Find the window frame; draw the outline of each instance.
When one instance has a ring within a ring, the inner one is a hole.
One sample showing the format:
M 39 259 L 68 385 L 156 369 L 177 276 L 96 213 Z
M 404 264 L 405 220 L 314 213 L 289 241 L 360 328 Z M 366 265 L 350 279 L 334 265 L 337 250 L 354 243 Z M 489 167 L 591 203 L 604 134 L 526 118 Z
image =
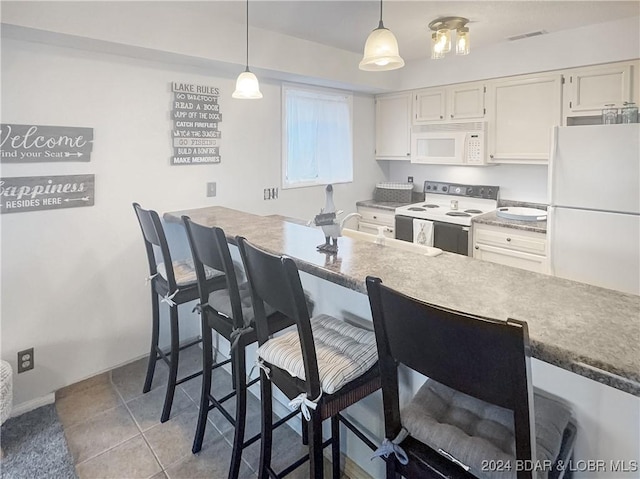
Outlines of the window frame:
M 354 167 L 354 127 L 353 104 L 353 93 L 349 91 L 337 89 L 312 86 L 301 84 L 283 82 L 281 89 L 281 154 L 282 158 L 281 163 L 281 188 L 284 190 L 288 189 L 303 188 L 331 184 L 340 184 L 353 183 Z M 286 94 L 288 90 L 294 90 L 325 95 L 330 95 L 338 97 L 344 97 L 348 106 L 349 112 L 350 144 L 351 178 L 347 180 L 335 180 L 327 179 L 311 181 L 303 181 L 291 183 L 287 181 L 288 153 L 287 107 L 286 100 Z

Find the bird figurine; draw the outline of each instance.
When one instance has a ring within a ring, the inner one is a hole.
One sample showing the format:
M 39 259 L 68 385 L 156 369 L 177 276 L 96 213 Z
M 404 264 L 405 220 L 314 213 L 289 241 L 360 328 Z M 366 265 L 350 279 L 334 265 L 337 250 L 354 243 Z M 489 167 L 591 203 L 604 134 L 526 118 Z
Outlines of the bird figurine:
M 336 211 L 333 199 L 333 188 L 331 184 L 326 186 L 325 191 L 326 198 L 324 208 L 321 209 L 320 214 L 316 215 L 314 221 L 315 225 L 321 227 L 325 236 L 325 243 L 317 246 L 317 250 L 328 253 L 337 253 L 338 248 L 337 239 L 341 234 L 341 224 L 336 221 L 336 217 L 343 212 L 341 211 Z

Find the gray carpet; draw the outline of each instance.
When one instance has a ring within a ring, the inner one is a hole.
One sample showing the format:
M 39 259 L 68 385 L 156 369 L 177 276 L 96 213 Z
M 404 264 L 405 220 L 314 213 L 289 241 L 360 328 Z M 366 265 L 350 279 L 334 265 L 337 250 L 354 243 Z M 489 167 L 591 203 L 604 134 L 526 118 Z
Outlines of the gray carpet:
M 72 457 L 68 449 L 62 426 L 57 415 L 54 404 L 50 404 L 8 420 L 2 425 L 0 439 L 4 455 L 0 469 L 0 476 L 4 479 L 44 478 L 49 479 L 77 479 Z

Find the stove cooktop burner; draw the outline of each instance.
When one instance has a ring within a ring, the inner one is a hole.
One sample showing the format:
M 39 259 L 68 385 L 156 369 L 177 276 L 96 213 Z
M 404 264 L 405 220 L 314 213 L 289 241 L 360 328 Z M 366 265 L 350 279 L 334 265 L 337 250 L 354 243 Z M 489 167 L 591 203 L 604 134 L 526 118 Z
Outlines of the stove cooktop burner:
M 438 208 L 441 206 L 434 204 L 425 204 L 424 203 L 423 208 Z
M 477 209 L 468 209 L 463 211 L 466 213 L 477 214 L 478 214 L 482 213 L 482 211 Z
M 463 217 L 467 217 L 471 216 L 469 213 L 457 211 L 450 211 L 446 213 L 446 215 L 451 216 Z
M 411 211 L 426 211 L 425 208 L 419 207 L 409 207 L 408 210 Z

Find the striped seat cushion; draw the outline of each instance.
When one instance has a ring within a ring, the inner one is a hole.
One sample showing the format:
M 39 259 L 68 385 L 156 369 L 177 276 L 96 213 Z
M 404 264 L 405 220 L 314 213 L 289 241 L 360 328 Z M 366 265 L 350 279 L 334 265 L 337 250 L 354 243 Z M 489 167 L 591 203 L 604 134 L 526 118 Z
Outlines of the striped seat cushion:
M 318 363 L 318 367 L 322 390 L 325 394 L 331 394 L 337 391 L 347 383 L 359 377 L 375 365 L 378 359 L 374 332 L 353 326 L 346 322 L 327 315 L 321 314 L 310 319 Z M 258 356 L 268 363 L 286 371 L 293 376 L 305 380 L 305 375 L 302 354 L 297 330 L 293 330 L 282 335 L 272 338 L 258 348 Z
M 482 467 L 491 461 L 506 465 L 515 463 L 515 445 L 513 412 L 467 395 L 432 380 L 427 380 L 411 401 L 401 412 L 402 423 L 411 436 L 437 450 L 442 450 L 470 468 L 470 472 L 482 479 L 503 479 L 516 477 L 515 466 L 511 470 Z M 540 392 L 535 392 L 534 397 L 536 443 L 536 453 L 539 464 L 553 464 L 560 451 L 564 431 L 570 419 L 571 413 L 568 407 L 554 398 L 547 397 Z M 546 466 L 537 472 L 536 478 L 546 478 L 550 468 Z
M 192 259 L 185 260 L 179 260 L 173 261 L 173 270 L 177 286 L 185 286 L 196 283 L 197 279 L 194 264 Z M 209 267 L 205 265 L 205 273 L 207 280 L 211 279 L 215 277 L 224 275 L 224 273 Z M 157 265 L 157 270 L 161 277 L 167 280 L 166 268 L 164 262 Z

